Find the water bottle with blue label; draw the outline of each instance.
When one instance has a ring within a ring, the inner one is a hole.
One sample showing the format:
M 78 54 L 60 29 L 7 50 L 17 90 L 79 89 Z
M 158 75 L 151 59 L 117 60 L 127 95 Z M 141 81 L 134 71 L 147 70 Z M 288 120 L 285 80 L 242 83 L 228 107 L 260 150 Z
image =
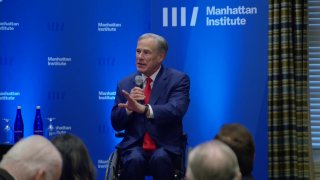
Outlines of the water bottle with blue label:
M 42 135 L 43 137 L 43 123 L 40 111 L 40 106 L 36 106 L 36 112 L 33 128 L 35 136 L 36 135 Z
M 16 143 L 24 137 L 24 125 L 22 116 L 21 107 L 22 106 L 17 106 L 16 119 L 15 117 L 14 128 L 14 143 Z

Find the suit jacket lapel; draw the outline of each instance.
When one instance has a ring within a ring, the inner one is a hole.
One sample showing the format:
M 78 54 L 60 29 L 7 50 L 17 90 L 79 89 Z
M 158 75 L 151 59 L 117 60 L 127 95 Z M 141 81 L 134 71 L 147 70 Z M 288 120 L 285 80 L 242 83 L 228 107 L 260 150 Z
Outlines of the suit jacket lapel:
M 157 101 L 163 90 L 164 89 L 165 89 L 167 77 L 165 68 L 162 65 L 161 69 L 158 74 L 153 85 L 151 94 L 150 101 L 149 103 L 151 104 L 155 104 Z

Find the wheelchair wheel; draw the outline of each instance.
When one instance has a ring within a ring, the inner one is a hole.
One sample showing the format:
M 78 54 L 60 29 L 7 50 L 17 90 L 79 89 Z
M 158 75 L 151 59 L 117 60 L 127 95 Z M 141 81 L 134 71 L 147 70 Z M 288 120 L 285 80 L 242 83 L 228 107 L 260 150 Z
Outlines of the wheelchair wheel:
M 118 150 L 115 150 L 115 151 L 111 153 L 108 159 L 108 162 L 106 170 L 105 180 L 117 180 L 119 179 L 119 175 L 117 171 L 118 169 Z

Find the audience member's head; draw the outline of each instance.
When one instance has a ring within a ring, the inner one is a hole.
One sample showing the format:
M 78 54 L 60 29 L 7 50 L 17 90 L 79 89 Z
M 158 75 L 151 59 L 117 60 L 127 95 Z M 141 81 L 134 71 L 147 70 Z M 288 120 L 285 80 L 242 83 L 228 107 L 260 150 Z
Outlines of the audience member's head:
M 221 142 L 217 140 L 216 141 L 212 141 L 201 144 L 195 147 L 190 153 L 188 157 L 188 161 L 187 174 L 186 176 L 188 180 L 234 180 L 241 179 L 241 175 L 238 164 L 237 159 L 234 153 L 228 146 Z
M 35 135 L 21 140 L 10 149 L 4 156 L 0 164 L 0 167 L 8 172 L 14 179 L 21 180 L 19 179 L 28 180 L 59 180 L 61 174 L 62 168 L 62 159 L 60 154 L 56 148 L 52 145 L 53 144 L 42 136 Z
M 242 176 L 251 176 L 251 173 L 253 169 L 253 164 L 255 151 L 255 147 L 253 139 L 248 129 L 241 125 L 242 124 L 238 124 L 234 123 L 236 124 L 227 124 L 223 126 L 218 134 L 215 138 L 223 142 L 229 146 L 235 153 L 237 157 L 240 169 Z
M 95 179 L 95 169 L 90 157 L 87 149 L 85 145 L 82 140 L 74 135 L 68 134 L 64 134 L 58 136 L 53 139 L 52 138 L 52 142 L 57 148 L 60 152 L 62 156 L 63 160 L 63 168 L 61 178 L 61 180 L 91 180 Z

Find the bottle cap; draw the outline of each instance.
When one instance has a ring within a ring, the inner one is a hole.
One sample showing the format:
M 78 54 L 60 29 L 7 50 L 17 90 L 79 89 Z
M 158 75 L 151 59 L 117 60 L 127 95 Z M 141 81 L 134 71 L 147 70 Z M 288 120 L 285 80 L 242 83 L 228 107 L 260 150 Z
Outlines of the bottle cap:
M 21 106 L 17 106 L 17 109 L 21 109 Z
M 36 106 L 36 109 L 40 109 L 40 106 Z

